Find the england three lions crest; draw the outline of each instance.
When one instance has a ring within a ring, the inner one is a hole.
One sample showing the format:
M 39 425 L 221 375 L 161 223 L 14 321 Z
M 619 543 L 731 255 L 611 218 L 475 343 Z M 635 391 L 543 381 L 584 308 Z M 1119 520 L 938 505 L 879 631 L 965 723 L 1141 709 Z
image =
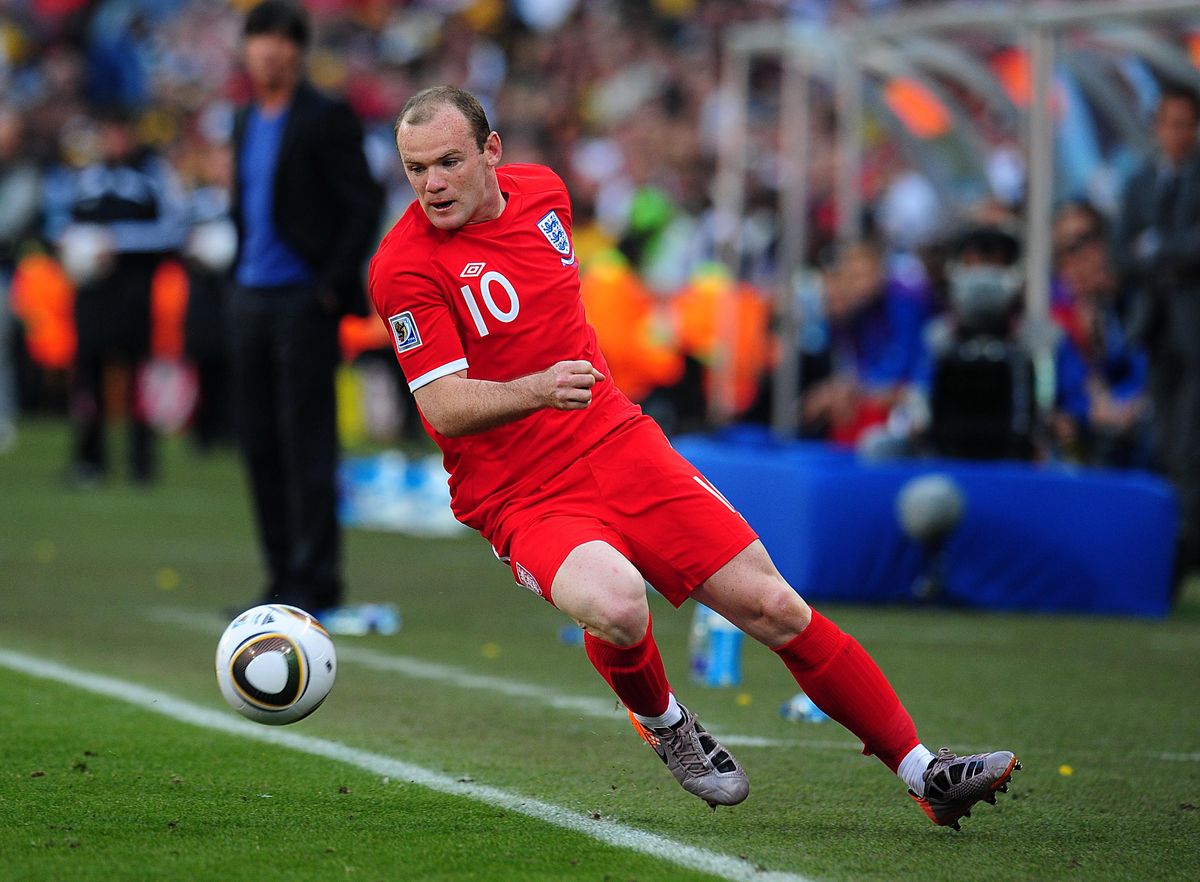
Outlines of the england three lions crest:
M 537 224 L 539 229 L 554 248 L 560 255 L 560 260 L 564 266 L 574 265 L 575 259 L 570 238 L 555 211 L 551 210 Z

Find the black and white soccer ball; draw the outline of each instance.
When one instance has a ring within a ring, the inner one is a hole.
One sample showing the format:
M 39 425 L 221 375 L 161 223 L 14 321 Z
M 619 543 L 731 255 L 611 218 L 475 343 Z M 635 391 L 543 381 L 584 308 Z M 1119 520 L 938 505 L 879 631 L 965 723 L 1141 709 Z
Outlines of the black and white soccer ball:
M 336 677 L 336 652 L 330 635 L 313 616 L 299 608 L 282 604 L 255 606 L 238 615 L 225 630 L 218 644 L 215 662 L 217 680 L 223 696 L 232 708 L 249 719 L 269 725 L 283 725 L 298 721 L 315 711 L 329 694 Z

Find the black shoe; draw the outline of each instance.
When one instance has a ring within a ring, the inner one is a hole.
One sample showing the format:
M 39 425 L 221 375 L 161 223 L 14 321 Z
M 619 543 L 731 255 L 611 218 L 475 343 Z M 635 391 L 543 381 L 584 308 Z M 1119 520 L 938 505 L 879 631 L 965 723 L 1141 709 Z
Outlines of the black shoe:
M 104 482 L 106 475 L 105 468 L 91 463 L 78 462 L 73 464 L 66 470 L 65 481 L 69 489 L 80 491 L 87 491 L 99 488 Z

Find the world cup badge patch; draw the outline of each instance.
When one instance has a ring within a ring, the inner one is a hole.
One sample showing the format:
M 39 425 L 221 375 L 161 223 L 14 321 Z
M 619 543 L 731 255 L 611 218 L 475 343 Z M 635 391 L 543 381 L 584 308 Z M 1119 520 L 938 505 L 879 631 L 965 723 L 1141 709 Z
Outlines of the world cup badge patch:
M 389 318 L 388 322 L 392 331 L 397 352 L 402 353 L 419 347 L 422 343 L 421 338 L 411 311 L 405 311 Z
M 560 259 L 564 265 L 571 265 L 574 261 L 574 255 L 570 239 L 563 225 L 555 211 L 551 210 L 537 223 L 539 229 L 554 248 L 560 255 Z

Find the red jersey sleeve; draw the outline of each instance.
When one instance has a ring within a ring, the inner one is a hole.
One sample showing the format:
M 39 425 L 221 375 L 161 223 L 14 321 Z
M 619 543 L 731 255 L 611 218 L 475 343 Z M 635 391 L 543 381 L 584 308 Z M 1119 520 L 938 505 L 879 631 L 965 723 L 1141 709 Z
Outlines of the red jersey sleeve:
M 370 294 L 376 310 L 389 329 L 395 353 L 410 389 L 414 391 L 440 378 L 467 368 L 468 363 L 454 315 L 444 293 L 432 278 L 410 267 L 399 265 L 385 249 L 371 264 L 369 280 Z

